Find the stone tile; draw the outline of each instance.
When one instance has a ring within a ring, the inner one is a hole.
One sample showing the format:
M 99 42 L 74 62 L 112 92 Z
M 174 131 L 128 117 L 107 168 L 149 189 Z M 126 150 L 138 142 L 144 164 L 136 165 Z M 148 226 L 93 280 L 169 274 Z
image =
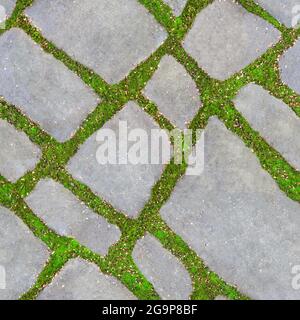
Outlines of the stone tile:
M 32 7 L 26 10 L 26 14 L 32 19 L 34 24 L 42 30 L 43 35 L 65 51 L 75 59 L 89 67 L 102 76 L 107 81 L 111 83 L 115 83 L 121 80 L 138 64 L 144 60 L 161 45 L 167 36 L 166 32 L 155 20 L 145 7 L 135 0 L 104 0 L 100 1 L 88 0 L 75 1 L 71 0 L 60 0 L 44 1 L 38 0 Z
M 174 15 L 176 16 L 180 16 L 187 2 L 187 0 L 162 0 L 167 4 L 168 4 L 173 11 Z
M 1 23 L 7 18 L 11 15 L 15 7 L 17 0 L 0 0 L 0 23 Z
M 68 190 L 58 183 L 50 179 L 40 181 L 33 192 L 27 197 L 26 201 L 32 209 L 48 226 L 56 231 L 59 235 L 74 237 L 80 242 L 88 247 L 92 250 L 102 255 L 106 255 L 110 246 L 119 240 L 121 233 L 118 227 L 110 224 L 102 217 L 92 211 L 81 202 Z
M 297 169 L 300 170 L 300 119 L 292 110 L 292 109 L 280 100 L 275 98 L 268 92 L 258 85 L 250 84 L 249 85 L 241 89 L 234 101 L 236 107 L 248 121 L 253 128 L 261 134 L 269 144 L 282 154 L 285 159 Z
M 192 120 L 201 105 L 199 92 L 194 81 L 186 71 L 184 67 L 180 64 L 171 56 L 168 55 L 163 57 L 160 63 L 159 68 L 147 85 L 144 91 L 145 95 L 152 100 L 158 105 L 160 111 L 172 122 L 179 128 L 184 129 L 189 121 Z
M 82 145 L 76 155 L 70 161 L 67 167 L 69 171 L 75 178 L 89 186 L 93 191 L 110 203 L 117 209 L 123 211 L 130 217 L 136 217 L 144 206 L 146 202 L 150 197 L 151 190 L 155 183 L 160 177 L 165 166 L 161 164 L 132 164 L 129 160 L 127 164 L 111 164 L 99 164 L 96 156 L 103 144 L 97 142 L 97 132 Z M 146 132 L 148 137 L 150 137 L 152 129 L 159 129 L 158 125 L 140 108 L 133 102 L 129 102 L 119 113 L 102 128 L 111 130 L 116 134 L 117 149 L 120 143 L 125 149 L 126 135 L 119 131 L 119 124 L 127 122 L 128 128 L 128 136 L 136 129 L 140 129 Z M 145 144 L 141 141 L 141 155 L 149 151 L 150 143 Z M 127 152 L 131 148 L 133 143 L 128 143 Z M 117 150 L 119 156 L 124 161 L 119 150 Z M 119 135 L 122 136 L 121 140 Z
M 115 278 L 103 274 L 96 265 L 81 259 L 74 259 L 69 261 L 63 269 L 58 273 L 49 286 L 44 289 L 38 297 L 38 300 L 136 300 L 135 296 L 122 284 Z
M 1 147 L 0 158 L 0 174 L 10 181 L 15 182 L 20 178 L 28 171 L 33 170 L 41 157 L 41 153 L 40 149 L 31 142 L 24 132 L 18 131 L 10 124 L 6 121 L 0 119 L 0 143 Z
M 262 55 L 265 51 L 279 40 L 280 36 L 280 32 L 264 20 L 248 12 L 240 5 L 230 0 L 223 1 L 215 1 L 199 13 L 191 30 L 188 34 L 184 42 L 184 47 L 187 51 L 210 76 L 220 80 L 224 80 L 236 73 Z
M 213 300 L 220 300 L 225 301 L 230 300 L 225 296 L 220 295 L 218 296 Z
M 282 81 L 285 83 L 292 89 L 299 94 L 300 94 L 300 75 L 299 71 L 300 67 L 300 40 L 298 40 L 295 45 L 286 52 L 281 58 L 279 63 L 280 67 L 281 77 Z
M 0 41 L 0 95 L 4 97 L 7 101 L 17 106 L 34 121 L 38 123 L 43 129 L 60 141 L 64 141 L 70 138 L 81 123 L 96 106 L 99 101 L 93 93 L 75 74 L 70 71 L 59 61 L 50 55 L 42 51 L 40 47 L 31 40 L 22 30 L 13 28 L 1 36 Z
M 148 234 L 138 241 L 133 252 L 133 258 L 138 267 L 145 276 L 153 285 L 156 291 L 162 299 L 169 300 L 188 300 L 193 290 L 190 277 L 187 271 L 178 259 L 162 246 L 158 240 Z
M 0 268 L 5 271 L 1 274 L 5 276 L 2 282 L 4 285 L 0 291 L 0 300 L 16 300 L 24 293 L 28 291 L 34 284 L 43 268 L 49 256 L 49 253 L 46 247 L 38 240 L 21 220 L 12 212 L 0 206 Z
M 288 27 L 292 27 L 293 18 L 297 16 L 296 15 L 300 13 L 300 4 L 299 0 L 282 0 L 278 1 L 270 0 L 255 0 L 255 2 L 261 6 L 273 16 Z M 299 9 L 297 10 L 296 5 Z M 300 19 L 297 20 L 300 22 Z
M 237 136 L 230 132 L 215 118 L 211 118 L 205 132 L 205 170 L 201 176 L 184 176 L 177 185 L 172 195 L 166 204 L 161 210 L 162 217 L 174 231 L 178 234 L 191 246 L 210 268 L 226 281 L 238 287 L 240 291 L 254 299 L 300 299 L 300 292 L 293 289 L 291 284 L 294 276 L 291 272 L 294 265 L 299 265 L 300 243 L 299 235 L 300 229 L 300 205 L 286 197 L 269 174 L 261 168 L 259 161 Z

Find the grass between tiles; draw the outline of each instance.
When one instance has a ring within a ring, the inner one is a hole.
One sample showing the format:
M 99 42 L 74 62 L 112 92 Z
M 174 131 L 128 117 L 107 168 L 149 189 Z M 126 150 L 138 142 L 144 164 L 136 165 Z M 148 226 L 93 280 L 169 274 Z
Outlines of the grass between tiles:
M 280 81 L 278 67 L 278 57 L 293 44 L 300 34 L 299 30 L 293 31 L 286 28 L 252 1 L 243 0 L 239 1 L 247 10 L 265 19 L 281 31 L 282 35 L 281 42 L 245 69 L 224 82 L 211 79 L 183 49 L 181 43 L 198 13 L 213 1 L 189 0 L 181 16 L 174 17 L 169 7 L 161 0 L 139 0 L 153 15 L 158 22 L 168 31 L 169 37 L 161 47 L 117 85 L 109 85 L 98 75 L 91 70 L 71 59 L 68 55 L 42 36 L 39 30 L 32 26 L 28 18 L 23 15 L 24 9 L 34 2 L 22 0 L 17 2 L 16 8 L 7 24 L 7 28 L 18 27 L 22 29 L 47 52 L 62 62 L 96 92 L 102 100 L 96 109 L 87 118 L 71 140 L 63 144 L 58 143 L 14 107 L 3 101 L 0 105 L 0 117 L 7 120 L 17 128 L 25 132 L 33 142 L 40 146 L 43 156 L 37 167 L 13 184 L 0 177 L 0 203 L 13 210 L 48 247 L 52 254 L 47 264 L 32 288 L 20 298 L 25 299 L 35 299 L 41 290 L 48 284 L 70 258 L 79 257 L 96 263 L 102 271 L 112 275 L 119 279 L 140 299 L 155 299 L 159 298 L 153 287 L 137 268 L 131 257 L 132 251 L 137 241 L 147 232 L 153 235 L 184 264 L 192 278 L 194 290 L 191 299 L 212 299 L 218 295 L 224 295 L 233 299 L 247 299 L 233 287 L 227 284 L 214 273 L 210 271 L 192 249 L 164 223 L 159 214 L 160 209 L 170 196 L 177 182 L 185 172 L 186 165 L 179 166 L 172 163 L 167 166 L 161 178 L 153 188 L 151 197 L 137 220 L 130 219 L 99 198 L 86 186 L 73 179 L 64 169 L 67 162 L 76 152 L 81 144 L 110 119 L 130 100 L 134 100 L 163 128 L 170 130 L 174 127 L 159 111 L 156 105 L 144 97 L 141 91 L 156 70 L 162 57 L 166 54 L 171 54 L 183 65 L 197 84 L 203 106 L 191 123 L 191 129 L 205 128 L 210 116 L 217 115 L 229 129 L 240 136 L 248 147 L 256 153 L 262 165 L 272 176 L 287 195 L 294 200 L 300 201 L 300 175 L 250 127 L 246 120 L 237 112 L 231 101 L 242 86 L 252 82 L 259 84 L 284 101 L 300 116 L 300 97 Z M 112 247 L 106 257 L 101 257 L 82 246 L 74 239 L 61 237 L 47 227 L 27 206 L 23 199 L 34 189 L 37 182 L 44 177 L 50 177 L 61 183 L 89 207 L 112 223 L 116 224 L 122 232 L 121 240 Z

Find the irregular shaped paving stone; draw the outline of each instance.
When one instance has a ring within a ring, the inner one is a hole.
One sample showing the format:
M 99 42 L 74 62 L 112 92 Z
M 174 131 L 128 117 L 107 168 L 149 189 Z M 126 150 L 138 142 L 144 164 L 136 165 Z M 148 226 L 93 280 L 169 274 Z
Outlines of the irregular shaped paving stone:
M 135 296 L 123 285 L 115 278 L 103 274 L 96 265 L 81 259 L 74 259 L 69 261 L 63 269 L 57 275 L 49 286 L 44 289 L 38 297 L 38 300 L 136 300 Z
M 96 156 L 100 147 L 104 144 L 97 142 L 98 133 L 94 133 L 80 148 L 78 152 L 70 161 L 67 167 L 69 171 L 75 178 L 89 186 L 93 191 L 108 201 L 119 210 L 124 211 L 129 217 L 136 217 L 147 201 L 150 197 L 151 190 L 155 183 L 160 177 L 163 171 L 164 165 L 161 164 L 133 164 L 128 160 L 127 164 L 111 164 L 101 164 L 97 160 Z M 140 108 L 133 102 L 129 102 L 119 113 L 102 128 L 99 132 L 103 132 L 107 129 L 111 130 L 116 136 L 116 140 L 117 148 L 120 144 L 124 147 L 126 143 L 126 133 L 118 131 L 120 123 L 127 124 L 128 128 L 128 138 L 135 128 L 141 130 L 147 135 L 147 142 L 151 134 L 151 130 L 159 128 L 157 124 Z M 147 153 L 150 154 L 150 144 L 144 144 L 141 140 L 141 154 Z M 118 148 L 118 157 L 122 161 L 126 160 L 122 155 Z M 128 149 L 132 147 L 132 143 L 128 143 Z M 119 134 L 123 135 L 120 141 Z
M 178 234 L 191 246 L 210 268 L 226 281 L 237 286 L 239 290 L 254 299 L 300 299 L 300 292 L 293 289 L 291 283 L 294 276 L 291 272 L 293 266 L 299 264 L 300 233 L 300 205 L 286 197 L 268 173 L 262 169 L 257 158 L 243 143 L 239 138 L 227 130 L 216 118 L 211 118 L 205 132 L 205 169 L 201 176 L 184 176 L 177 185 L 171 197 L 161 211 L 162 217 L 174 231 Z
M 89 0 L 76 1 L 70 0 L 60 0 L 44 1 L 38 0 L 32 7 L 26 10 L 27 15 L 32 19 L 34 24 L 42 30 L 43 35 L 64 50 L 74 58 L 103 76 L 106 81 L 113 83 L 120 81 L 138 64 L 144 60 L 161 45 L 166 38 L 167 34 L 146 9 L 137 0 L 103 0 L 99 1 Z
M 170 6 L 173 11 L 173 13 L 176 15 L 174 16 L 179 16 L 182 12 L 187 2 L 187 0 L 163 0 L 164 2 Z
M 0 23 L 1 23 L 11 15 L 15 7 L 17 0 L 0 0 Z
M 299 73 L 300 65 L 300 40 L 298 40 L 295 45 L 291 48 L 281 57 L 280 61 L 281 77 L 283 81 L 284 82 L 295 91 L 299 94 L 300 94 L 300 71 Z
M 136 245 L 133 252 L 133 258 L 139 269 L 153 285 L 155 289 L 162 299 L 169 300 L 188 300 L 192 292 L 192 283 L 189 274 L 179 260 L 175 257 L 167 250 L 163 248 L 159 241 L 149 235 L 147 235 L 139 240 Z
M 253 84 L 251 84 L 241 89 L 234 101 L 237 108 L 249 122 L 251 126 L 261 134 L 267 141 L 269 143 L 285 157 L 287 161 L 300 170 L 300 119 L 292 110 L 292 109 L 280 100 L 275 98 L 260 86 Z
M 61 235 L 74 237 L 80 242 L 99 254 L 103 255 L 107 254 L 109 247 L 120 239 L 120 230 L 115 226 L 110 224 L 102 217 L 93 212 L 82 203 L 68 190 L 53 180 L 49 179 L 40 181 L 34 191 L 27 197 L 26 201 L 36 214 L 51 228 Z
M 80 124 L 95 107 L 99 101 L 89 88 L 73 73 L 66 68 L 63 64 L 50 55 L 42 51 L 40 47 L 31 40 L 22 30 L 13 28 L 1 36 L 0 41 L 0 95 L 4 97 L 7 101 L 17 106 L 34 121 L 41 125 L 42 128 L 61 142 L 70 138 Z
M 213 300 L 223 300 L 224 301 L 229 300 L 227 297 L 219 295 L 220 296 L 218 296 Z
M 172 56 L 167 55 L 161 60 L 158 71 L 157 71 L 149 82 L 144 90 L 145 95 L 156 103 L 161 111 L 177 126 L 183 130 L 186 126 L 187 122 L 193 118 L 201 104 L 199 97 L 199 92 L 193 80 L 182 65 L 177 62 Z
M 16 182 L 20 178 L 28 171 L 34 169 L 41 156 L 41 152 L 39 148 L 32 143 L 26 135 L 25 133 L 16 130 L 12 125 L 5 121 L 0 119 L 0 143 L 1 147 L 0 158 L 0 174 L 12 182 Z
M 12 212 L 0 206 L 0 266 L 5 272 L 5 277 L 4 281 L 0 281 L 4 285 L 5 289 L 0 289 L 0 300 L 14 300 L 19 298 L 24 293 L 30 289 L 34 284 L 39 274 L 42 270 L 49 256 L 47 249 L 32 233 L 22 221 Z
M 211 76 L 220 80 L 224 80 L 236 73 L 259 57 L 270 47 L 280 39 L 280 32 L 271 25 L 262 19 L 248 12 L 240 5 L 230 0 L 215 1 L 199 13 L 191 30 L 188 34 L 184 42 L 184 47 L 205 71 Z
M 273 16 L 288 27 L 292 27 L 294 17 L 296 17 L 296 15 L 300 13 L 300 4 L 299 0 L 282 0 L 278 1 L 274 0 L 255 0 L 256 3 L 260 5 Z M 293 26 L 294 27 L 296 27 L 297 23 Z M 300 19 L 298 19 L 298 22 L 300 22 Z

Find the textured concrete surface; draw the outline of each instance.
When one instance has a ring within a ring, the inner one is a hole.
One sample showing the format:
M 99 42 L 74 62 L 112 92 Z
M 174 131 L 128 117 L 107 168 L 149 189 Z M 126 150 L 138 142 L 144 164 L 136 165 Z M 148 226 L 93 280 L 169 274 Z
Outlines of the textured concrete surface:
M 241 89 L 234 101 L 236 107 L 248 121 L 252 127 L 259 132 L 262 137 L 272 146 L 283 155 L 286 160 L 297 169 L 300 170 L 300 120 L 299 118 L 292 109 L 280 100 L 273 97 L 265 90 L 261 87 L 254 84 L 251 84 Z
M 187 2 L 187 0 L 163 0 L 164 2 L 170 6 L 173 11 L 174 15 L 177 16 L 181 15 L 182 12 Z
M 199 92 L 194 81 L 182 65 L 177 62 L 172 56 L 167 55 L 163 57 L 159 65 L 159 68 L 147 85 L 144 90 L 144 94 L 158 105 L 159 111 L 163 113 L 172 123 L 181 129 L 187 127 L 188 122 L 193 119 L 201 105 L 199 98 Z
M 184 46 L 187 51 L 210 76 L 220 80 L 224 80 L 228 78 L 245 67 L 259 57 L 270 47 L 278 41 L 280 37 L 280 32 L 264 20 L 248 12 L 241 6 L 231 0 L 225 0 L 223 1 L 215 1 L 202 11 L 197 17 L 191 30 L 188 34 L 184 41 Z
M 211 118 L 206 129 L 205 142 L 205 170 L 201 176 L 186 176 L 178 182 L 173 194 L 161 211 L 162 217 L 174 231 L 182 237 L 202 258 L 207 265 L 227 282 L 238 286 L 239 290 L 254 299 L 300 299 L 300 292 L 292 288 L 292 267 L 299 264 L 300 205 L 286 197 L 279 189 L 272 177 L 262 169 L 255 155 L 243 143 L 239 138 L 231 133 L 215 118 Z
M 103 274 L 96 265 L 80 259 L 74 259 L 69 261 L 54 279 L 50 285 L 42 291 L 38 298 L 40 300 L 134 300 L 136 299 L 129 290 L 116 279 L 112 277 Z
M 41 156 L 41 152 L 39 148 L 32 143 L 24 132 L 18 131 L 10 124 L 6 121 L 0 119 L 0 144 L 1 148 L 0 157 L 0 174 L 10 181 L 15 182 L 20 178 L 28 171 L 34 169 Z
M 121 234 L 119 229 L 115 226 L 110 224 L 102 217 L 92 211 L 78 200 L 72 193 L 63 186 L 51 179 L 41 180 L 37 185 L 35 189 L 25 200 L 32 209 L 50 228 L 55 230 L 59 234 L 65 236 L 70 236 L 75 238 L 84 245 L 88 247 L 92 250 L 102 255 L 106 255 L 110 246 L 118 241 Z
M 284 53 L 279 62 L 282 81 L 299 94 L 300 94 L 300 71 L 299 73 L 300 65 L 300 40 L 298 40 L 293 47 L 288 50 L 288 51 Z
M 159 241 L 152 236 L 148 234 L 138 241 L 133 252 L 133 258 L 139 269 L 153 285 L 155 289 L 162 299 L 169 300 L 188 300 L 192 292 L 192 283 L 189 274 L 179 260 L 175 257 L 167 250 L 163 248 Z
M 0 265 L 2 270 L 5 270 L 5 278 L 3 282 L 4 286 L 0 291 L 0 300 L 8 300 L 17 299 L 25 292 L 33 286 L 36 280 L 48 258 L 49 254 L 47 249 L 32 233 L 20 219 L 12 212 L 0 206 Z
M 127 164 L 100 164 L 97 160 L 96 156 L 99 148 L 104 143 L 97 142 L 97 132 L 82 145 L 76 155 L 72 158 L 68 164 L 67 169 L 75 178 L 89 186 L 92 190 L 114 206 L 126 214 L 131 217 L 137 217 L 140 211 L 144 206 L 150 196 L 151 190 L 155 183 L 160 177 L 163 171 L 164 165 L 160 164 L 132 164 L 129 160 Z M 152 128 L 157 130 L 158 126 L 151 117 L 133 102 L 129 102 L 115 117 L 106 123 L 103 129 L 111 129 L 116 135 L 117 147 L 120 143 L 119 132 L 119 127 L 120 121 L 127 121 L 128 130 L 128 134 L 136 129 L 141 129 L 145 131 L 150 138 Z M 141 154 L 149 151 L 150 144 L 144 144 L 141 141 Z M 128 151 L 132 146 L 132 144 L 128 144 Z M 117 150 L 119 156 L 119 150 Z
M 52 56 L 43 52 L 38 45 L 33 42 L 21 29 L 13 29 L 0 36 L 0 95 L 4 97 L 7 101 L 17 106 L 23 112 L 36 122 L 46 131 L 60 141 L 64 141 L 71 137 L 81 123 L 96 106 L 99 100 L 92 92 L 74 73 L 69 70 L 59 61 Z
M 77 1 L 67 0 L 60 0 L 44 1 L 38 0 L 32 7 L 26 10 L 26 14 L 32 19 L 34 24 L 40 28 L 47 39 L 52 40 L 58 47 L 63 49 L 76 60 L 89 67 L 102 76 L 107 81 L 111 83 L 120 82 L 136 65 L 144 60 L 162 44 L 167 35 L 164 29 L 158 24 L 150 13 L 136 0 L 104 0 L 100 1 L 88 0 Z M 68 19 L 64 19 L 67 12 Z
M 288 27 L 296 27 L 297 24 L 293 26 L 293 20 L 296 21 L 300 22 L 300 17 L 298 20 L 296 16 L 300 14 L 300 4 L 299 0 L 255 0 L 256 3 L 260 5 L 266 10 L 273 16 Z

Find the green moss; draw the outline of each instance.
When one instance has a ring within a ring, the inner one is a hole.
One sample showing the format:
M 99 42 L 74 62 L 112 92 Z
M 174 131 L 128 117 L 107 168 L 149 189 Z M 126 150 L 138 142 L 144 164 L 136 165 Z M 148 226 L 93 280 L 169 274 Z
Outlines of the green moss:
M 35 299 L 42 289 L 48 284 L 70 258 L 79 257 L 97 264 L 102 272 L 115 276 L 140 299 L 160 299 L 152 285 L 141 273 L 133 262 L 131 255 L 136 242 L 147 232 L 153 235 L 184 264 L 191 276 L 194 289 L 191 299 L 212 299 L 218 295 L 224 295 L 232 299 L 247 299 L 233 287 L 227 284 L 214 273 L 209 270 L 193 250 L 164 223 L 159 214 L 160 209 L 169 198 L 177 182 L 185 172 L 186 164 L 176 165 L 171 162 L 166 168 L 161 178 L 154 187 L 150 199 L 137 219 L 130 219 L 94 194 L 88 187 L 77 181 L 65 170 L 65 165 L 83 143 L 119 111 L 130 100 L 135 100 L 143 110 L 153 117 L 160 127 L 169 130 L 173 129 L 172 123 L 159 113 L 158 107 L 144 96 L 141 91 L 157 69 L 161 58 L 167 54 L 173 55 L 186 69 L 197 85 L 203 105 L 189 126 L 194 130 L 205 127 L 209 118 L 216 115 L 224 122 L 228 129 L 241 137 L 245 144 L 255 152 L 263 168 L 268 171 L 289 198 L 300 201 L 300 174 L 286 162 L 282 156 L 267 144 L 234 107 L 232 100 L 241 88 L 251 82 L 257 83 L 288 104 L 300 116 L 300 96 L 282 83 L 279 76 L 278 57 L 291 47 L 300 34 L 300 30 L 291 30 L 280 24 L 277 20 L 251 0 L 243 0 L 239 1 L 247 10 L 263 18 L 281 31 L 282 35 L 281 41 L 259 58 L 240 72 L 223 82 L 210 78 L 186 52 L 182 47 L 181 42 L 191 27 L 198 13 L 214 0 L 189 0 L 181 16 L 175 18 L 170 8 L 161 0 L 139 0 L 168 32 L 168 40 L 145 61 L 139 65 L 119 84 L 110 85 L 91 70 L 71 58 L 42 35 L 23 14 L 25 7 L 32 5 L 32 0 L 19 0 L 13 13 L 7 22 L 5 31 L 13 27 L 21 28 L 47 52 L 62 62 L 75 73 L 101 98 L 101 102 L 82 124 L 73 137 L 64 144 L 58 142 L 25 116 L 14 106 L 2 101 L 0 103 L 0 116 L 27 134 L 31 141 L 39 146 L 43 154 L 41 160 L 33 171 L 29 172 L 14 184 L 8 182 L 5 178 L 0 176 L 0 203 L 17 214 L 39 239 L 46 244 L 51 252 L 50 259 L 34 285 L 21 299 Z M 74 239 L 59 236 L 39 219 L 24 202 L 24 198 L 33 190 L 39 180 L 48 176 L 62 184 L 96 213 L 104 217 L 110 222 L 118 226 L 122 232 L 121 240 L 111 247 L 107 256 L 101 257 L 80 244 Z

